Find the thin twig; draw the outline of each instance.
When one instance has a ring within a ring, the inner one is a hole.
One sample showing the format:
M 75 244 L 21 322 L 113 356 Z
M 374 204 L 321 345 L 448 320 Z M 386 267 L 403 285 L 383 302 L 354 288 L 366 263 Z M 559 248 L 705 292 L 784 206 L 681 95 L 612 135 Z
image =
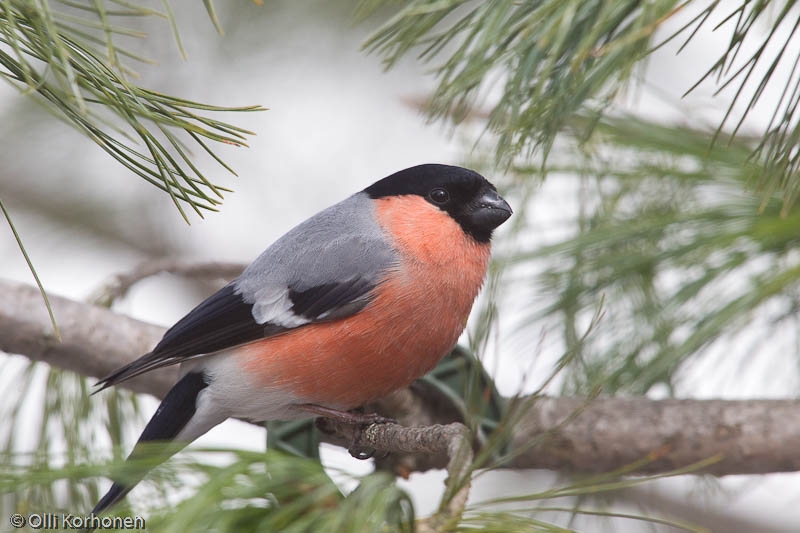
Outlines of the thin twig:
M 162 273 L 168 273 L 182 276 L 187 278 L 208 280 L 221 279 L 228 281 L 241 274 L 246 265 L 233 262 L 199 262 L 195 260 L 190 260 L 174 258 L 162 258 L 143 262 L 129 272 L 117 275 L 97 290 L 90 300 L 93 304 L 110 307 L 116 300 L 126 295 L 132 286 L 144 279 Z

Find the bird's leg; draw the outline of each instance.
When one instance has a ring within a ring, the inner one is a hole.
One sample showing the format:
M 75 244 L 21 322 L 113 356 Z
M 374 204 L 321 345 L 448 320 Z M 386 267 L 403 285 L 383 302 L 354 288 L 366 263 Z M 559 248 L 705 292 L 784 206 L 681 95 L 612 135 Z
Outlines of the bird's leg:
M 362 460 L 369 459 L 375 455 L 376 450 L 372 448 L 357 446 L 356 443 L 360 434 L 367 427 L 373 424 L 397 423 L 395 420 L 372 413 L 366 414 L 359 412 L 352 412 L 342 411 L 314 404 L 303 404 L 298 406 L 299 409 L 318 416 L 354 426 L 354 431 L 352 443 L 348 450 L 352 457 Z
M 379 424 L 396 423 L 396 420 L 378 415 L 374 413 L 366 414 L 359 412 L 347 411 L 343 411 L 314 404 L 302 404 L 297 406 L 298 409 L 326 418 L 332 419 L 345 424 L 361 426 L 368 426 L 372 424 Z

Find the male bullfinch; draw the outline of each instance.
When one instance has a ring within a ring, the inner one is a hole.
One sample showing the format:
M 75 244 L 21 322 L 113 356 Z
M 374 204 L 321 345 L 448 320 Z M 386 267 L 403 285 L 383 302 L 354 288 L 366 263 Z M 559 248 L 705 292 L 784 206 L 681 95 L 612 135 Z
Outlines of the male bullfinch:
M 429 371 L 452 349 L 465 326 L 472 306 L 486 275 L 492 232 L 512 215 L 512 210 L 490 182 L 470 169 L 429 163 L 403 170 L 387 177 L 299 224 L 270 246 L 232 282 L 208 298 L 170 328 L 154 350 L 102 379 L 98 391 L 154 369 L 180 363 L 180 379 L 166 396 L 144 430 L 130 457 L 141 456 L 141 443 L 152 441 L 173 441 L 186 445 L 229 417 L 261 421 L 324 416 L 365 423 L 376 419 L 347 412 L 408 385 Z M 115 483 L 92 511 L 98 513 L 122 499 L 136 483 Z

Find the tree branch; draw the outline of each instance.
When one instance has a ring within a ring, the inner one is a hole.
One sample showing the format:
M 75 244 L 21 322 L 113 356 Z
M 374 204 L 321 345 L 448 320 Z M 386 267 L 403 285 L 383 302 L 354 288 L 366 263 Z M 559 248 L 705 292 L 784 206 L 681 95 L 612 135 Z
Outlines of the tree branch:
M 643 398 L 599 398 L 588 403 L 585 398 L 537 398 L 513 427 L 511 449 L 514 456 L 506 466 L 514 468 L 544 468 L 572 472 L 606 472 L 616 470 L 647 457 L 651 459 L 637 468 L 636 473 L 656 473 L 682 468 L 716 455 L 721 459 L 702 471 L 718 475 L 798 471 L 800 465 L 800 400 L 666 400 L 654 401 Z M 52 335 L 47 314 L 35 287 L 0 280 L 0 351 L 18 354 L 87 376 L 101 377 L 150 350 L 162 338 L 164 328 L 138 321 L 103 308 L 51 295 L 53 308 L 63 335 L 63 342 L 58 342 Z M 412 387 L 398 392 L 376 403 L 378 411 L 410 426 L 452 422 L 452 414 L 437 412 L 436 402 L 427 402 Z M 174 383 L 177 369 L 173 367 L 158 370 L 123 383 L 129 389 L 162 397 Z M 393 466 L 400 473 L 446 466 L 447 453 L 424 453 L 400 456 Z M 377 426 L 370 438 L 396 452 L 404 451 L 383 426 Z M 338 443 L 346 438 L 338 434 Z
M 354 426 L 330 419 L 324 419 L 324 431 L 350 441 L 352 448 L 370 448 L 380 451 L 404 454 L 423 454 L 446 458 L 446 467 L 448 472 L 446 506 L 417 526 L 420 531 L 434 531 L 445 530 L 444 525 L 451 521 L 458 522 L 466 506 L 470 490 L 469 467 L 473 459 L 470 432 L 463 424 L 456 422 L 445 425 L 440 424 L 406 427 L 394 423 L 384 424 L 373 424 L 362 430 Z

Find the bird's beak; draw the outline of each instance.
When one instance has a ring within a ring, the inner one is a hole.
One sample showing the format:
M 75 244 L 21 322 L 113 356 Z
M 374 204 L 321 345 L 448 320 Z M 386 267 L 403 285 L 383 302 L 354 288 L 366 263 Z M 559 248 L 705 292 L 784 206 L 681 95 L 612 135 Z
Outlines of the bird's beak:
M 512 215 L 513 211 L 507 202 L 494 190 L 489 189 L 479 197 L 476 203 L 476 207 L 471 216 L 475 224 L 481 227 L 491 230 L 497 228 L 502 224 Z

